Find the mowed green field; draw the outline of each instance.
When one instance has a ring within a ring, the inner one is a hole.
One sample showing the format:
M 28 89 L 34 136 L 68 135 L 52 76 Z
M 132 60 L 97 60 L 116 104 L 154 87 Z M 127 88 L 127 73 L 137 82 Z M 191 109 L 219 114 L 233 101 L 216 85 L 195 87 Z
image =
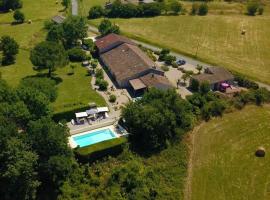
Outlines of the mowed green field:
M 270 41 L 269 37 L 270 33 L 270 17 L 269 13 L 270 9 L 269 3 L 265 8 L 265 13 L 261 16 L 252 17 L 244 15 L 246 5 L 238 3 L 221 3 L 215 2 L 209 4 L 209 15 L 205 16 L 191 16 L 187 14 L 178 16 L 161 16 L 153 18 L 114 19 L 112 20 L 120 26 L 122 33 L 134 38 L 148 42 L 163 47 L 167 47 L 177 52 L 192 56 L 209 63 L 225 67 L 229 69 L 246 75 L 256 80 L 270 84 Z M 101 19 L 96 20 L 90 20 L 90 24 L 98 25 Z M 188 11 L 191 5 L 185 2 L 185 7 Z M 246 35 L 241 34 L 241 30 L 246 30 Z M 92 2 L 89 0 L 83 0 L 83 2 Z
M 59 14 L 66 15 L 62 11 L 62 7 L 60 3 L 56 4 L 56 1 L 40 0 L 33 1 L 31 0 L 23 0 L 23 8 L 22 10 L 25 14 L 27 20 L 31 19 L 32 24 L 11 25 L 13 13 L 6 13 L 0 14 L 0 36 L 4 35 L 8 35 L 14 38 L 19 43 L 20 47 L 19 53 L 17 56 L 16 63 L 12 65 L 0 67 L 1 77 L 8 82 L 11 86 L 16 87 L 22 78 L 35 75 L 37 72 L 33 70 L 32 65 L 29 59 L 31 47 L 32 49 L 35 44 L 44 40 L 46 33 L 43 28 L 45 20 L 49 20 L 53 16 Z M 52 106 L 55 113 L 71 110 L 86 106 L 90 102 L 95 102 L 99 105 L 105 105 L 104 99 L 91 89 L 90 83 L 91 79 L 87 74 L 86 68 L 81 67 L 79 64 L 75 69 L 75 74 L 71 76 L 67 75 L 70 71 L 69 65 L 59 69 L 53 74 L 61 80 L 57 86 L 58 88 L 58 97 Z
M 233 113 L 227 114 L 222 118 L 214 119 L 202 125 L 195 133 L 192 166 L 192 175 L 190 196 L 192 200 L 207 200 L 211 199 L 218 200 L 266 200 L 270 199 L 270 158 L 269 154 L 270 146 L 270 106 L 266 105 L 262 107 L 249 106 L 242 110 Z M 254 155 L 256 149 L 262 145 L 266 150 L 266 157 L 260 159 Z

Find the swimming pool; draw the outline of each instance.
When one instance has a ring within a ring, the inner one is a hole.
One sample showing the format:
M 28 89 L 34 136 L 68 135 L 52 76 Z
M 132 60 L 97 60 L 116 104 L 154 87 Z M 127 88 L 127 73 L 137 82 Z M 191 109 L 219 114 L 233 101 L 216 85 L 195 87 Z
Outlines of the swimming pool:
M 110 128 L 106 128 L 108 129 L 96 130 L 98 131 L 92 131 L 88 133 L 81 135 L 72 137 L 74 141 L 79 147 L 83 147 L 98 143 L 103 141 L 112 139 L 117 137 Z

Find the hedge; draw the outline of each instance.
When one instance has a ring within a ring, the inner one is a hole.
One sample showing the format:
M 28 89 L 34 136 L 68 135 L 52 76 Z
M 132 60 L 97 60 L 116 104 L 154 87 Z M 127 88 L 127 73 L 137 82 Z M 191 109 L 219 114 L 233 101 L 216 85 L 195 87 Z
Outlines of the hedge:
M 77 158 L 80 162 L 92 162 L 96 160 L 109 155 L 114 156 L 112 155 L 117 155 L 122 152 L 123 148 L 123 144 L 127 142 L 127 138 L 125 137 L 119 137 L 121 138 L 116 138 L 109 140 L 104 141 L 99 143 L 84 147 L 79 148 L 81 147 L 75 149 L 74 152 Z

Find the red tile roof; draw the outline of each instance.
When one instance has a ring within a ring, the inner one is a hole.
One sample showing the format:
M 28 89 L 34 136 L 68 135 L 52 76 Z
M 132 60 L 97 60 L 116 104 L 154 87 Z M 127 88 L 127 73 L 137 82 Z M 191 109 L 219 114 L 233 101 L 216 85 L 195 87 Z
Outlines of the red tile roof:
M 97 39 L 95 43 L 100 53 L 104 53 L 104 52 L 112 49 L 124 43 L 132 44 L 134 45 L 136 44 L 129 39 L 125 37 L 112 33 L 111 33 L 99 39 Z

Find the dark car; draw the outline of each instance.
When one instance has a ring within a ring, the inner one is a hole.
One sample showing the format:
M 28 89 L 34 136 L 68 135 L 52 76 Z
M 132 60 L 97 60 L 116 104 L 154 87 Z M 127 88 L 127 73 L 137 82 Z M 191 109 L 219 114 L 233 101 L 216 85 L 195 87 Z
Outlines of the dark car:
M 176 61 L 176 64 L 179 66 L 186 64 L 186 61 L 182 59 L 178 59 L 180 60 Z

